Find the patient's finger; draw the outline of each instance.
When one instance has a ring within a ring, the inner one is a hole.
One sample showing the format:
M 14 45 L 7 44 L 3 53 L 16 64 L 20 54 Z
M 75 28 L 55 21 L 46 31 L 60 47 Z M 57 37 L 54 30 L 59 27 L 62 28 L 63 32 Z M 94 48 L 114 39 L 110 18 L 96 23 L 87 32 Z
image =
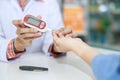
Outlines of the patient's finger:
M 53 31 L 52 35 L 53 33 L 53 39 L 56 40 L 58 39 L 57 32 L 58 31 Z

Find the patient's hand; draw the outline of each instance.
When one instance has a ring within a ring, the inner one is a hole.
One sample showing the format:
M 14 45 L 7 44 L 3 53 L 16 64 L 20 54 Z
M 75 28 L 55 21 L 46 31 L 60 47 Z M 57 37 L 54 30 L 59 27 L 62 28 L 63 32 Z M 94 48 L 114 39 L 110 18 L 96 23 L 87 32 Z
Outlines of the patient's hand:
M 81 39 L 69 37 L 64 37 L 66 36 L 59 37 L 58 35 L 58 31 L 54 31 L 53 33 L 53 37 L 54 41 L 55 49 L 57 52 L 62 52 L 73 51 L 74 48 L 77 47 L 77 43 L 78 45 L 81 41 Z

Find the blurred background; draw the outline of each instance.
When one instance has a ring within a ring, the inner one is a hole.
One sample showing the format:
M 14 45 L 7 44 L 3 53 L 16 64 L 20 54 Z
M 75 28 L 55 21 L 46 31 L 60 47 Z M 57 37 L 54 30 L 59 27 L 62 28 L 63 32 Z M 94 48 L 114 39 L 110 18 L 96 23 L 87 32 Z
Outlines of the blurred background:
M 60 6 L 65 26 L 66 27 L 71 27 L 74 32 L 75 35 L 77 35 L 77 37 L 81 38 L 89 44 L 94 47 L 97 47 L 107 49 L 115 50 L 120 51 L 120 0 L 57 0 Z

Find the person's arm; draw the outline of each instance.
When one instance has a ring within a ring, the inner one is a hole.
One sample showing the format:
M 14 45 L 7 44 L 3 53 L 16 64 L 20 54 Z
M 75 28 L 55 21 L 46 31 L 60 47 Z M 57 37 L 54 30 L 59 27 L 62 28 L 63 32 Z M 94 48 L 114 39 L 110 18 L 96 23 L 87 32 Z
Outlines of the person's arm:
M 99 52 L 95 50 L 91 47 L 89 46 L 81 40 L 80 39 L 76 42 L 79 42 L 77 43 L 72 47 L 72 51 L 82 58 L 84 61 L 90 65 L 91 65 L 92 61 L 93 60 L 95 56 L 99 55 Z
M 16 52 L 15 54 L 13 46 L 14 40 L 15 39 L 7 39 L 4 34 L 3 31 L 1 24 L 0 27 L 0 60 L 6 62 L 8 62 L 8 60 L 18 57 L 23 53 L 21 51 L 20 54 L 16 55 Z
M 72 51 L 79 56 L 87 63 L 92 66 L 93 71 L 97 79 L 98 80 L 120 80 L 120 55 L 107 55 L 101 54 L 95 50 L 79 39 L 75 38 L 64 37 L 60 38 L 56 35 L 56 31 L 55 33 L 54 31 L 53 36 L 55 43 L 59 46 L 56 46 L 60 49 L 59 50 L 63 52 Z
M 120 55 L 113 55 L 115 54 L 109 55 L 100 54 L 95 57 L 94 58 L 92 61 L 92 65 L 91 63 L 93 71 L 97 79 L 98 80 L 120 80 Z
M 0 28 L 0 60 L 6 62 L 8 62 L 7 56 L 8 52 L 8 44 L 11 42 L 13 41 L 10 39 L 6 39 L 4 34 L 3 33 L 2 28 L 1 30 L 1 25 Z
M 97 80 L 120 80 L 120 70 L 119 72 L 120 66 L 120 55 L 109 55 L 99 54 L 101 53 L 94 50 L 94 49 L 90 47 L 86 44 L 84 43 L 80 43 L 79 45 L 78 43 L 78 47 L 76 43 L 76 47 L 74 47 L 73 51 L 78 55 L 87 63 L 90 65 L 91 65 L 92 68 L 95 76 L 96 76 Z
M 63 23 L 62 18 L 58 4 L 56 0 L 51 0 L 49 1 L 50 0 L 46 1 L 47 5 L 46 5 L 48 9 L 46 10 L 48 10 L 47 21 L 47 26 L 53 30 L 57 30 L 63 27 Z M 60 54 L 55 51 L 54 51 L 53 47 L 54 48 L 53 38 L 52 35 L 52 31 L 49 31 L 44 34 L 45 35 L 43 43 L 42 51 L 47 55 L 50 55 L 56 57 L 61 56 L 61 54 Z
M 9 60 L 13 60 L 21 56 L 26 50 L 25 49 L 17 50 L 14 45 L 15 43 L 15 39 L 11 40 L 8 44 L 7 51 L 7 59 Z
M 16 32 L 18 36 L 16 39 L 7 39 L 4 34 L 2 30 L 3 30 L 1 25 L 0 28 L 0 59 L 1 61 L 5 61 L 7 62 L 8 60 L 12 60 L 16 58 L 21 56 L 25 51 L 25 48 L 31 45 L 32 44 L 32 40 L 42 36 L 42 34 L 40 33 L 38 33 L 38 31 L 34 29 L 30 28 L 25 28 L 21 20 L 14 20 L 13 23 L 17 28 L 17 31 Z
M 82 42 L 83 43 L 80 43 L 79 42 L 78 47 L 76 43 L 76 47 L 74 47 L 73 51 L 78 55 L 87 63 L 90 65 L 91 65 L 92 68 L 95 75 L 97 79 L 98 80 L 120 80 L 120 55 L 109 55 L 99 54 L 101 53 L 94 50 L 94 49 L 90 47 L 86 44 Z

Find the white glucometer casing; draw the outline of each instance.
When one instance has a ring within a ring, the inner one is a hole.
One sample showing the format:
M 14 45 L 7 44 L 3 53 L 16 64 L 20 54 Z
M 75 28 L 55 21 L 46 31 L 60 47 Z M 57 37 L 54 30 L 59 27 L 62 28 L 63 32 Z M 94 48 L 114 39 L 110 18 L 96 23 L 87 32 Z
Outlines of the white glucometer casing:
M 34 28 L 41 32 L 45 32 L 49 30 L 52 30 L 48 28 L 47 29 L 46 22 L 42 21 L 44 20 L 38 19 L 38 18 L 31 15 L 26 15 L 23 20 L 24 25 L 31 28 Z

